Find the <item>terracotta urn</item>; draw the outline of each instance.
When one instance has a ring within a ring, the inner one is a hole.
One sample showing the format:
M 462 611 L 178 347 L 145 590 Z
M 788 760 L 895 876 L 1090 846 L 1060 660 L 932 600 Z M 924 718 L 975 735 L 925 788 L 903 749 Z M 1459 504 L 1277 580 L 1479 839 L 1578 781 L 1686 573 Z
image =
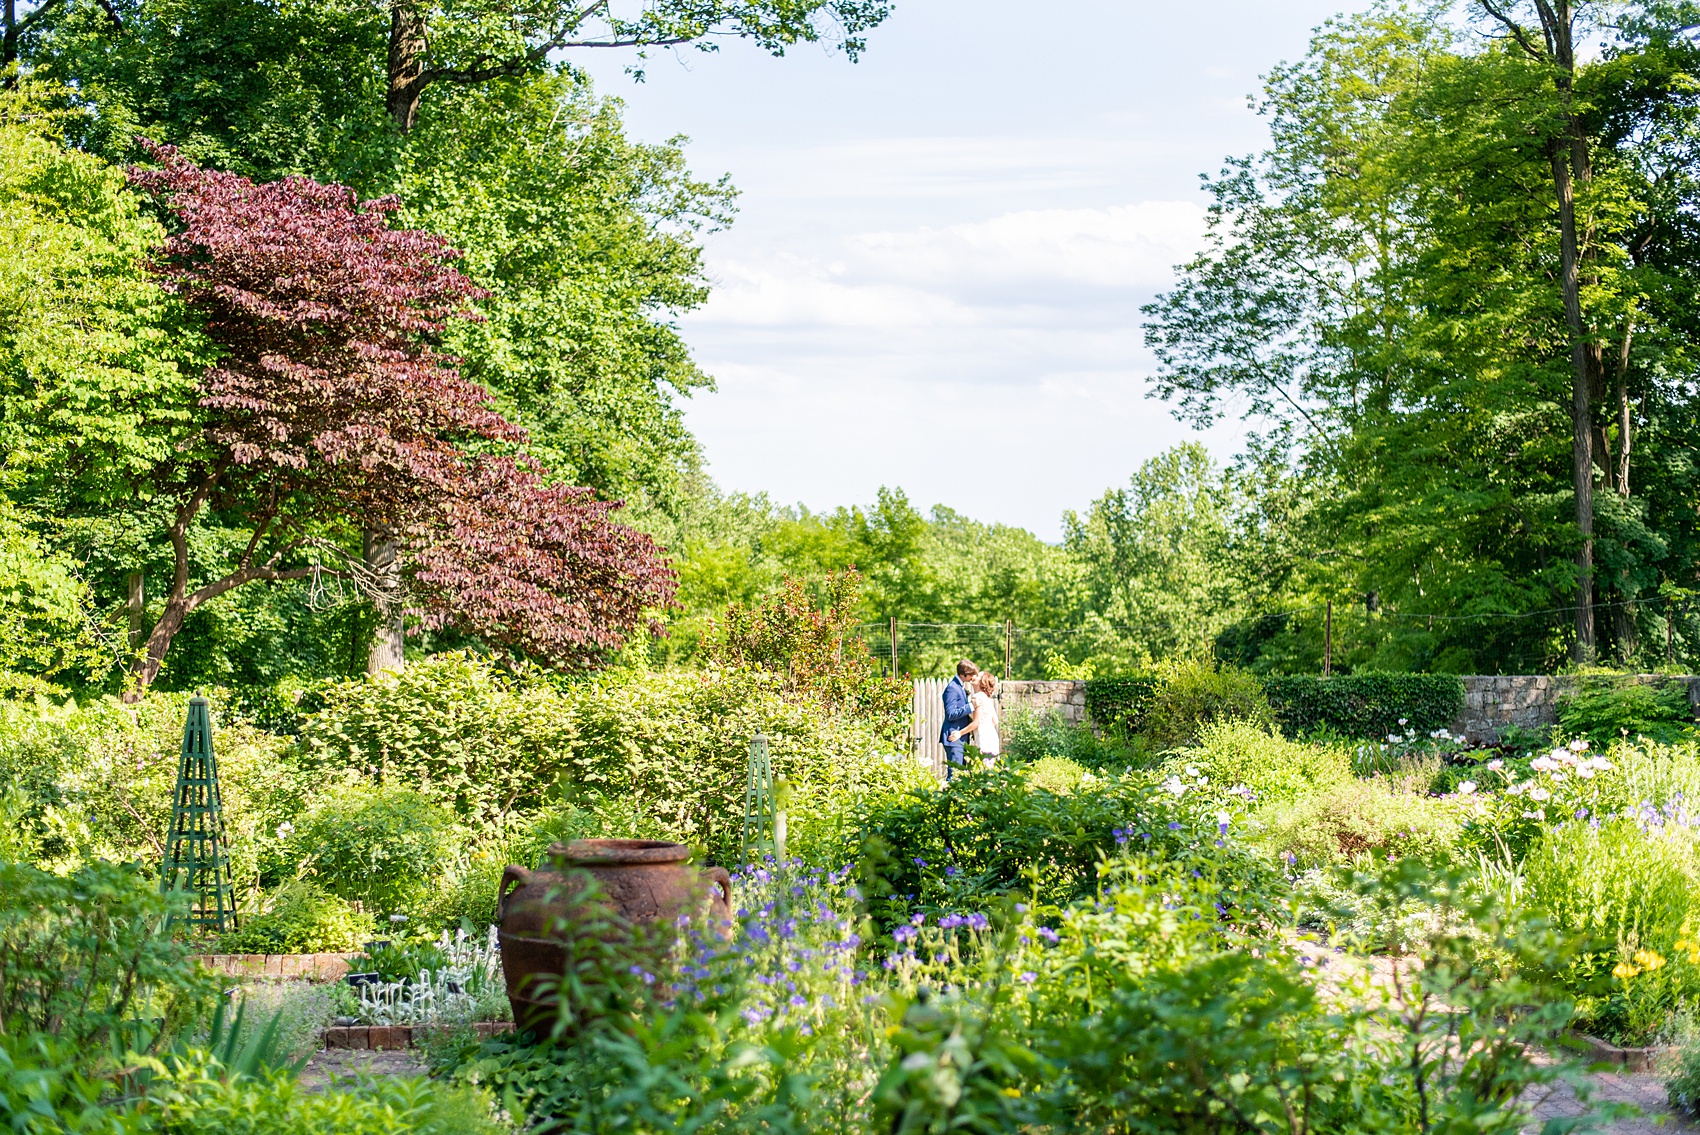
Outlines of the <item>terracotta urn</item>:
M 690 850 L 682 844 L 650 840 L 596 839 L 552 844 L 538 870 L 510 864 L 505 870 L 498 891 L 499 941 L 508 993 L 518 1028 L 548 1029 L 553 1023 L 556 1005 L 552 987 L 565 972 L 574 935 L 592 934 L 629 953 L 634 964 L 652 966 L 657 943 L 644 943 L 644 926 L 657 923 L 660 930 L 683 916 L 718 926 L 730 920 L 731 876 L 723 867 L 698 869 L 690 865 Z M 598 884 L 586 899 L 588 880 Z

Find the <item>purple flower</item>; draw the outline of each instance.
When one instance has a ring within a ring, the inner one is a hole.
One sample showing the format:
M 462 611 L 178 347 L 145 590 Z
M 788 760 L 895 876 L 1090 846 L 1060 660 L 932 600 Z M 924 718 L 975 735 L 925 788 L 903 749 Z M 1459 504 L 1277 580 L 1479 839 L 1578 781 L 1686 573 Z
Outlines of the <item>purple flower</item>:
M 1035 929 L 1039 935 L 1052 945 L 1058 944 L 1059 936 L 1055 930 L 1047 927 L 1039 927 Z
M 794 995 L 789 1000 L 789 1004 L 795 1008 L 801 1008 L 807 1006 L 807 1000 L 800 995 Z
M 910 920 L 912 926 L 919 927 L 925 924 L 926 917 L 925 913 L 917 913 L 912 916 Z
M 947 865 L 945 869 L 945 875 L 948 877 L 953 877 L 960 873 L 957 867 L 953 865 Z
M 912 926 L 899 926 L 891 933 L 895 942 L 901 943 L 913 940 L 917 934 L 916 929 Z
M 1180 830 L 1182 825 L 1177 821 L 1171 821 L 1168 825 L 1168 830 L 1175 831 Z
M 1025 971 L 1019 975 L 1019 980 L 1025 983 L 1030 984 L 1036 982 L 1038 975 L 1032 971 Z
M 968 925 L 970 929 L 982 931 L 989 927 L 989 921 L 983 913 L 976 912 L 968 915 L 964 921 Z
M 927 862 L 923 859 L 919 857 L 915 857 L 913 861 L 918 867 L 925 868 L 928 866 Z
M 1014 907 L 1015 911 L 1022 914 L 1026 913 L 1029 909 L 1027 904 L 1017 902 Z
M 965 920 L 961 915 L 951 914 L 940 918 L 938 924 L 941 929 L 953 929 L 964 924 Z

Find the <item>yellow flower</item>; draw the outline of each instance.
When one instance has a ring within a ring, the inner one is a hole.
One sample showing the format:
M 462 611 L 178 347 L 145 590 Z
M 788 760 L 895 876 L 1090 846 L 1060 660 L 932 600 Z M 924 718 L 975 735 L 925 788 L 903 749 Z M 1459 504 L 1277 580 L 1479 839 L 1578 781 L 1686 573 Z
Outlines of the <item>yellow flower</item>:
M 1006 1087 L 1001 1090 L 1002 1094 L 1010 1098 L 1018 1098 L 1022 1095 L 1019 1089 L 1012 1087 Z
M 1637 975 L 1641 971 L 1636 967 L 1631 965 L 1627 962 L 1620 962 L 1614 968 L 1612 972 L 1613 976 L 1620 979 L 1627 979 Z
M 1633 956 L 1634 961 L 1645 970 L 1655 970 L 1666 964 L 1666 959 L 1655 951 L 1647 950 L 1638 950 Z

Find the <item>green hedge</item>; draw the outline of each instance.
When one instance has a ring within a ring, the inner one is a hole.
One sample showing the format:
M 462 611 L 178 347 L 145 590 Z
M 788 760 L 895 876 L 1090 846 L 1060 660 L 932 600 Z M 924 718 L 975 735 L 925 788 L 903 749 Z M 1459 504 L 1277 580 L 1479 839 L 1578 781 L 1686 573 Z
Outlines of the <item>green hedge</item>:
M 1151 677 L 1117 677 L 1088 680 L 1085 684 L 1085 700 L 1087 712 L 1091 720 L 1106 730 L 1136 731 L 1140 726 L 1141 720 L 1153 704 L 1159 685 L 1158 679 Z
M 1377 737 L 1411 728 L 1423 733 L 1452 725 L 1464 706 L 1463 680 L 1453 675 L 1364 673 L 1344 676 L 1272 676 L 1264 679 L 1264 691 L 1283 730 L 1291 736 L 1325 727 L 1356 737 Z

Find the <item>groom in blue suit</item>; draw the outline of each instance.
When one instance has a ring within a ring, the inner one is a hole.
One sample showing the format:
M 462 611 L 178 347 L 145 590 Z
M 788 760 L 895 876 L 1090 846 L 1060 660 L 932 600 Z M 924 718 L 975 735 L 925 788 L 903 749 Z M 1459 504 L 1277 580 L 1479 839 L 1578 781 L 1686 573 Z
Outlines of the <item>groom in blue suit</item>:
M 944 721 L 939 739 L 945 753 L 947 780 L 952 776 L 952 766 L 964 764 L 964 741 L 951 739 L 952 734 L 970 724 L 973 716 L 973 707 L 968 687 L 979 672 L 975 664 L 967 660 L 960 660 L 956 667 L 956 675 L 945 687 L 943 693 Z

